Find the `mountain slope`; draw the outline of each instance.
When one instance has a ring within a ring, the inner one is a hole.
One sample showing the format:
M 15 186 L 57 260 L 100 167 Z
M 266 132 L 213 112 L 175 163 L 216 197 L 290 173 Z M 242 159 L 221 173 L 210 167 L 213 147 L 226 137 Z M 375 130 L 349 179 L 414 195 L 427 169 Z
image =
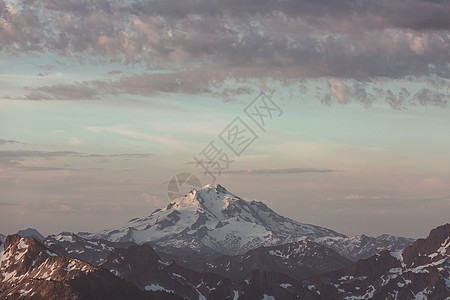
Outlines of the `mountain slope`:
M 115 276 L 106 270 L 94 267 L 82 261 L 61 256 L 51 251 L 41 243 L 33 238 L 23 238 L 16 234 L 7 237 L 0 255 L 0 299 L 118 299 L 171 299 L 175 296 L 160 292 L 156 294 L 142 291 L 129 283 Z
M 89 238 L 98 238 L 116 242 L 134 242 L 138 243 L 153 242 L 160 246 L 180 248 L 189 248 L 201 252 L 215 251 L 220 253 L 229 255 L 242 254 L 249 250 L 262 246 L 278 245 L 301 240 L 307 237 L 313 239 L 320 237 L 345 237 L 345 236 L 329 229 L 313 225 L 303 224 L 277 214 L 261 202 L 253 201 L 245 201 L 229 192 L 220 185 L 208 185 L 203 188 L 193 190 L 184 197 L 173 200 L 166 208 L 157 210 L 147 217 L 140 219 L 133 219 L 123 226 L 115 229 L 85 236 Z
M 112 252 L 101 266 L 109 270 L 114 274 L 134 284 L 141 289 L 146 290 L 158 290 L 165 291 L 179 295 L 186 299 L 224 299 L 233 296 L 231 280 L 216 274 L 208 273 L 202 273 L 179 266 L 175 263 L 163 262 L 150 245 L 135 245 L 125 249 L 117 249 Z
M 81 237 L 73 233 L 63 232 L 57 235 L 50 235 L 42 242 L 54 252 L 74 258 L 82 260 L 96 266 L 102 263 L 113 250 L 117 248 L 125 248 L 133 244 L 129 243 L 112 242 L 104 240 L 96 239 L 89 240 Z
M 401 252 L 395 252 L 383 251 L 367 259 L 361 260 L 349 267 L 307 280 L 303 282 L 304 286 L 320 292 L 323 297 L 343 299 L 349 294 L 355 299 L 448 299 L 450 295 L 450 224 L 445 224 L 432 230 L 427 238 L 418 240 Z
M 17 233 L 17 234 L 22 237 L 33 237 L 39 241 L 41 241 L 42 242 L 45 238 L 42 234 L 35 229 L 31 228 L 26 228 L 28 229 L 20 230 Z
M 274 246 L 309 239 L 332 249 L 350 260 L 356 260 L 367 257 L 382 250 L 400 251 L 413 242 L 412 239 L 401 238 L 385 235 L 375 238 L 364 236 L 350 238 L 327 228 L 301 223 L 282 216 L 274 212 L 263 203 L 256 201 L 246 201 L 228 191 L 219 184 L 211 184 L 202 188 L 193 190 L 183 197 L 178 198 L 169 203 L 167 207 L 157 210 L 147 217 L 133 219 L 124 225 L 114 229 L 92 234 L 79 232 L 80 236 L 89 239 L 101 239 L 117 242 L 150 243 L 157 246 L 174 249 L 189 249 L 201 253 L 217 252 L 227 255 L 239 255 L 262 246 Z
M 394 236 L 386 234 L 384 234 L 377 237 L 372 237 L 364 235 L 360 235 L 351 237 L 327 237 L 315 239 L 315 242 L 319 243 L 336 251 L 343 256 L 353 261 L 370 257 L 371 256 L 384 250 L 397 251 L 401 251 L 413 243 L 415 239 Z
M 210 272 L 218 274 L 236 281 L 242 280 L 250 273 L 254 270 L 260 270 L 283 273 L 297 280 L 301 280 L 318 274 L 342 268 L 353 263 L 332 250 L 316 243 L 306 240 L 298 242 L 274 246 L 262 247 L 246 252 L 245 254 L 234 256 L 223 255 L 219 256 L 206 256 L 203 260 L 191 255 L 179 256 L 162 253 L 161 254 L 166 260 L 170 259 L 185 267 L 203 272 Z

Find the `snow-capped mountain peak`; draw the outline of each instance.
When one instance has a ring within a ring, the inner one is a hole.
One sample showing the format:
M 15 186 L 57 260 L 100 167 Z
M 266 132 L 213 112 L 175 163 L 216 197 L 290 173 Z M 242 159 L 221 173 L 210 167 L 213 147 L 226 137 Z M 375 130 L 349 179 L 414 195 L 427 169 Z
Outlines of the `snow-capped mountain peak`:
M 228 191 L 219 184 L 210 184 L 201 188 L 192 190 L 184 196 L 173 200 L 165 208 L 157 210 L 147 217 L 133 219 L 123 226 L 110 230 L 84 236 L 90 238 L 101 238 L 116 242 L 134 242 L 141 243 L 152 242 L 162 246 L 180 248 L 188 248 L 198 251 L 215 251 L 226 254 L 240 254 L 260 246 L 269 246 L 298 241 L 307 238 L 313 239 L 326 236 L 341 237 L 346 237 L 328 229 L 313 225 L 303 224 L 277 214 L 260 201 L 246 201 Z
M 90 239 L 102 239 L 114 242 L 132 242 L 141 244 L 150 242 L 159 246 L 193 250 L 197 252 L 217 252 L 230 255 L 242 254 L 250 250 L 263 246 L 274 246 L 308 239 L 332 248 L 342 255 L 352 260 L 368 257 L 373 254 L 385 249 L 396 251 L 402 250 L 411 243 L 413 239 L 398 238 L 386 235 L 375 238 L 363 235 L 351 238 L 329 229 L 313 225 L 304 224 L 279 215 L 262 202 L 256 201 L 246 201 L 232 193 L 219 184 L 210 184 L 200 188 L 191 190 L 189 193 L 170 202 L 166 207 L 158 209 L 145 218 L 136 218 L 131 220 L 123 226 L 93 234 L 85 233 L 78 233 L 82 237 Z
M 194 189 L 184 196 L 173 200 L 164 210 L 173 209 L 179 209 L 183 207 L 192 207 L 199 208 L 203 210 L 212 214 L 216 214 L 220 215 L 220 212 L 225 209 L 232 203 L 238 201 L 243 201 L 242 199 L 230 193 L 223 187 L 219 184 L 209 184 L 199 189 Z

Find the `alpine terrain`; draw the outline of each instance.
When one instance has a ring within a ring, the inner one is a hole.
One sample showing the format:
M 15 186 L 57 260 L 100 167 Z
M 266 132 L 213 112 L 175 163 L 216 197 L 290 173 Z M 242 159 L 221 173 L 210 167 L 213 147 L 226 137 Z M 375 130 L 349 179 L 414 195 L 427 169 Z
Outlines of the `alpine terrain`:
M 78 233 L 83 237 L 90 239 L 100 239 L 116 242 L 151 243 L 165 248 L 188 249 L 201 253 L 217 252 L 228 255 L 239 255 L 262 246 L 273 246 L 296 242 L 307 239 L 324 245 L 333 249 L 348 259 L 355 260 L 366 257 L 385 249 L 400 251 L 412 243 L 414 239 L 400 238 L 386 235 L 376 238 L 364 236 L 348 237 L 332 230 L 314 225 L 304 224 L 282 216 L 273 211 L 263 203 L 258 201 L 247 201 L 229 192 L 222 186 L 218 184 L 211 184 L 202 188 L 194 189 L 184 196 L 171 201 L 165 208 L 158 209 L 145 218 L 136 218 L 131 220 L 123 226 L 93 234 L 85 233 Z

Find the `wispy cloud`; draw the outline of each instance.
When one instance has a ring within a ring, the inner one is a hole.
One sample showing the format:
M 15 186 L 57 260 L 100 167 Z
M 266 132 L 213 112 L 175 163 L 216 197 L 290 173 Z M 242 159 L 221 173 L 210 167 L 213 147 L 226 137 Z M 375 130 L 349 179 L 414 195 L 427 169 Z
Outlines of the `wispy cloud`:
M 19 143 L 18 141 L 12 140 L 8 140 L 0 139 L 0 145 L 8 144 L 12 144 Z
M 122 127 L 117 126 L 103 127 L 93 126 L 89 126 L 91 127 L 84 128 L 88 131 L 95 133 L 108 132 L 117 134 L 132 138 L 140 139 L 159 143 L 168 146 L 179 149 L 183 149 L 185 148 L 180 141 L 173 139 L 168 136 L 163 136 L 155 135 L 137 131 L 130 130 Z
M 224 174 L 247 175 L 260 175 L 281 174 L 286 174 L 309 173 L 327 173 L 336 172 L 335 170 L 327 169 L 302 168 L 284 168 L 280 169 L 263 169 L 241 170 L 232 170 L 223 172 Z
M 36 160 L 36 159 L 53 160 L 60 158 L 72 157 L 79 158 L 109 158 L 120 157 L 128 159 L 133 158 L 148 158 L 153 154 L 141 153 L 131 153 L 109 154 L 89 154 L 71 151 L 45 151 L 23 150 L 4 150 L 0 152 L 0 172 L 4 169 L 8 168 L 10 169 L 26 171 L 51 171 L 68 170 L 73 171 L 81 169 L 70 168 L 66 166 L 61 167 L 53 166 L 45 166 L 27 165 L 26 162 Z M 87 169 L 93 169 L 92 167 Z

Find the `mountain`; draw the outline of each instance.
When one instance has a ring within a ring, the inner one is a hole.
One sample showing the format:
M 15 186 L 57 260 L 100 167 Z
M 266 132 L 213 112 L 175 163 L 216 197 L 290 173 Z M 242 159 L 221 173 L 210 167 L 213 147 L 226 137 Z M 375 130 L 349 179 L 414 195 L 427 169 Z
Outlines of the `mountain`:
M 262 246 L 278 245 L 301 240 L 307 237 L 313 239 L 320 237 L 346 237 L 331 230 L 313 225 L 303 224 L 277 214 L 261 202 L 253 201 L 246 201 L 229 192 L 220 185 L 211 184 L 199 189 L 194 189 L 184 196 L 174 200 L 165 208 L 157 210 L 147 217 L 133 219 L 123 226 L 83 237 L 103 239 L 115 242 L 131 242 L 140 243 L 153 242 L 161 246 L 179 248 L 189 248 L 199 252 L 209 252 L 213 251 L 230 255 L 242 254 L 249 250 Z
M 160 290 L 179 295 L 186 299 L 224 299 L 233 296 L 232 281 L 219 275 L 210 273 L 202 273 L 179 266 L 175 263 L 162 261 L 158 255 L 150 245 L 135 245 L 125 249 L 118 249 L 114 250 L 101 266 L 109 270 L 114 274 L 134 284 L 141 289 L 151 291 L 155 291 Z
M 191 255 L 179 256 L 172 255 L 160 252 L 160 255 L 166 259 L 174 260 L 178 264 L 188 268 L 203 272 L 210 272 L 215 273 L 236 281 L 243 280 L 252 270 L 259 270 L 283 273 L 297 280 L 301 280 L 318 274 L 338 269 L 352 264 L 351 261 L 343 257 L 333 250 L 311 241 L 303 240 L 302 241 L 275 246 L 263 247 L 248 251 L 245 254 L 234 256 L 223 255 L 219 256 L 206 256 L 203 260 Z
M 7 237 L 0 253 L 0 299 L 118 299 L 174 299 L 176 296 L 163 292 L 146 292 L 119 278 L 104 269 L 94 267 L 82 261 L 58 255 L 34 238 L 23 238 L 16 234 Z
M 302 280 L 298 280 L 287 274 L 292 266 L 301 272 L 301 267 L 327 268 L 326 264 L 335 264 L 339 256 L 332 250 L 307 240 L 282 245 L 258 248 L 228 260 L 230 270 L 238 270 L 240 266 L 249 270 L 242 280 L 232 280 L 221 275 L 199 270 L 192 270 L 161 258 L 153 248 L 147 244 L 114 249 L 98 268 L 80 260 L 60 255 L 33 238 L 23 238 L 17 235 L 8 236 L 0 251 L 0 299 L 193 299 L 403 299 L 450 299 L 450 224 L 446 224 L 431 231 L 427 238 L 418 240 L 401 252 L 383 251 L 375 255 L 339 269 L 321 274 Z M 207 257 L 216 257 L 215 266 L 223 269 L 225 256 L 216 254 Z M 56 240 L 68 239 L 67 233 L 52 237 Z M 345 258 L 339 257 L 344 262 L 349 263 Z
M 372 237 L 364 235 L 360 235 L 352 237 L 327 237 L 315 239 L 315 242 L 319 243 L 336 251 L 345 257 L 353 261 L 358 261 L 356 260 L 367 258 L 375 254 L 384 250 L 401 251 L 413 243 L 415 239 L 394 236 L 386 234 L 384 234 L 377 237 Z
M 74 258 L 82 260 L 96 266 L 102 263 L 113 250 L 117 248 L 125 248 L 133 244 L 131 243 L 126 243 L 114 242 L 98 239 L 89 240 L 81 237 L 73 233 L 67 232 L 63 232 L 57 235 L 50 235 L 42 242 L 54 252 Z
M 367 259 L 361 260 L 351 266 L 306 280 L 302 283 L 304 287 L 319 292 L 323 298 L 343 299 L 349 295 L 355 299 L 450 299 L 450 224 L 446 224 L 432 230 L 427 238 L 418 240 L 401 252 L 383 251 Z
M 43 242 L 42 241 L 46 238 L 44 236 L 35 229 L 31 228 L 26 228 L 28 229 L 20 230 L 17 233 L 17 234 L 22 237 L 33 237 L 39 241 Z
M 216 252 L 227 255 L 240 255 L 250 250 L 263 246 L 275 246 L 300 241 L 306 239 L 317 242 L 333 249 L 349 259 L 354 260 L 367 257 L 382 250 L 400 251 L 414 241 L 410 239 L 382 236 L 375 238 L 363 236 L 351 238 L 326 228 L 308 224 L 304 224 L 282 216 L 267 207 L 264 203 L 256 201 L 247 201 L 229 192 L 219 184 L 211 184 L 201 188 L 192 190 L 186 195 L 172 201 L 164 208 L 155 211 L 147 217 L 133 219 L 124 225 L 113 229 L 91 234 L 87 233 L 78 233 L 81 237 L 89 239 L 102 239 L 114 242 L 131 242 L 140 244 L 147 243 L 176 251 L 189 249 L 199 253 L 207 253 Z
M 212 253 L 199 255 L 195 252 L 178 251 L 178 255 L 162 247 L 157 247 L 157 254 L 166 261 L 173 261 L 184 267 L 202 272 L 209 272 L 218 274 L 233 280 L 242 280 L 250 271 L 257 269 L 281 272 L 300 280 L 324 272 L 334 270 L 351 264 L 351 262 L 334 251 L 314 242 L 304 240 L 299 242 L 269 247 L 260 247 L 237 256 L 220 255 Z M 44 242 L 47 247 L 57 253 L 88 262 L 93 265 L 98 266 L 116 249 L 125 248 L 135 244 L 129 243 L 111 242 L 103 240 L 89 240 L 72 233 L 64 232 L 57 235 L 48 236 Z

